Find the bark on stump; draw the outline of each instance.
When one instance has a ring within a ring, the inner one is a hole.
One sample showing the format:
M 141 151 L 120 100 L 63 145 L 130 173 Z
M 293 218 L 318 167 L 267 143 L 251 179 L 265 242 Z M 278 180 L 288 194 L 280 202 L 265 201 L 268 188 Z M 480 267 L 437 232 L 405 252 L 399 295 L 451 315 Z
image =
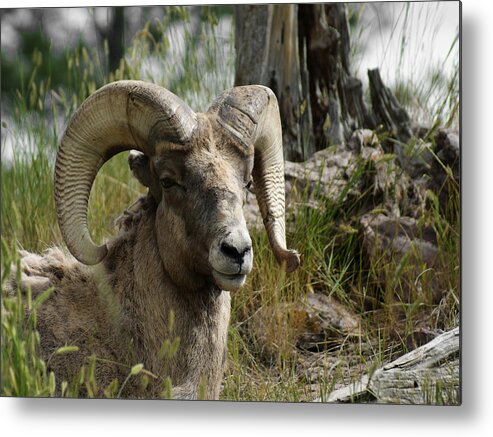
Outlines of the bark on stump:
M 279 100 L 283 132 L 285 159 L 292 161 L 304 161 L 316 152 L 332 144 L 344 144 L 357 128 L 381 129 L 388 132 L 400 141 L 407 142 L 411 137 L 409 117 L 390 90 L 382 82 L 378 69 L 368 71 L 373 109 L 368 108 L 364 100 L 362 82 L 351 75 L 349 30 L 345 4 L 285 5 L 239 5 L 235 7 L 236 35 L 236 70 L 235 85 L 261 84 L 271 88 Z

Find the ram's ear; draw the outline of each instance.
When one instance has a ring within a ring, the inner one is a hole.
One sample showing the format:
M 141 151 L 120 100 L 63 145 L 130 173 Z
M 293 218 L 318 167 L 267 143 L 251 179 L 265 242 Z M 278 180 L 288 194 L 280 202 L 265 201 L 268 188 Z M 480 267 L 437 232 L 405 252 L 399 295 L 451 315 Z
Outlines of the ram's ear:
M 129 166 L 135 178 L 143 185 L 149 188 L 149 192 L 155 200 L 160 200 L 161 190 L 159 184 L 155 179 L 152 173 L 150 166 L 150 158 L 143 153 L 138 151 L 133 150 L 129 152 L 128 160 Z

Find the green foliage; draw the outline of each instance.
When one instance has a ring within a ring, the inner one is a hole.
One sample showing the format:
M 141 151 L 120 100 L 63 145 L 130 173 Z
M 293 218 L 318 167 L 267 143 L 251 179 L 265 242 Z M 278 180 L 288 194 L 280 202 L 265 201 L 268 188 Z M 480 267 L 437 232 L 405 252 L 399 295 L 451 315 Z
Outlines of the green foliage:
M 264 232 L 253 232 L 255 260 L 254 268 L 245 287 L 234 295 L 229 339 L 230 367 L 221 399 L 248 400 L 253 399 L 297 402 L 319 395 L 324 400 L 335 387 L 360 378 L 362 369 L 367 373 L 415 348 L 416 325 L 426 326 L 430 329 L 448 330 L 456 326 L 459 312 L 459 255 L 460 247 L 458 214 L 450 215 L 450 210 L 457 212 L 459 195 L 457 184 L 452 179 L 448 182 L 456 188 L 450 191 L 449 210 L 444 212 L 436 197 L 430 192 L 432 199 L 428 209 L 420 219 L 422 229 L 431 223 L 436 233 L 439 259 L 434 269 L 416 263 L 413 257 L 419 260 L 420 254 L 411 252 L 401 259 L 391 256 L 369 258 L 363 245 L 359 221 L 362 214 L 361 204 L 368 201 L 368 192 L 360 199 L 346 195 L 350 191 L 355 191 L 359 181 L 366 176 L 368 168 L 362 163 L 342 195 L 335 199 L 323 199 L 319 208 L 300 207 L 297 211 L 294 227 L 288 237 L 291 247 L 296 247 L 302 255 L 303 263 L 299 269 L 288 276 L 283 275 L 274 261 Z M 296 305 L 314 291 L 334 297 L 362 319 L 362 335 L 358 343 L 348 338 L 321 347 L 320 359 L 336 363 L 323 365 L 316 381 L 298 365 L 304 354 L 296 348 L 296 339 L 306 329 L 305 320 L 297 318 Z M 252 331 L 252 320 L 262 320 L 262 339 L 257 338 L 259 330 Z M 433 294 L 438 290 L 446 290 L 437 303 Z M 310 393 L 310 381 L 317 386 L 318 392 Z M 273 345 L 273 350 L 266 351 L 266 345 Z
M 36 307 L 41 304 L 40 299 L 47 297 L 42 295 L 33 302 L 30 290 L 27 290 L 26 294 L 18 293 L 16 297 L 8 297 L 2 284 L 2 301 L 1 307 L 2 317 L 1 343 L 2 379 L 2 395 L 23 397 L 34 396 L 55 396 L 54 376 L 53 372 L 48 372 L 44 361 L 38 357 L 37 350 L 39 343 L 39 336 L 34 328 L 36 319 Z M 10 272 L 10 264 L 18 265 L 18 259 L 14 251 L 9 250 L 2 236 L 2 283 L 3 285 Z M 31 314 L 26 320 L 24 308 Z M 20 273 L 16 275 L 19 279 Z

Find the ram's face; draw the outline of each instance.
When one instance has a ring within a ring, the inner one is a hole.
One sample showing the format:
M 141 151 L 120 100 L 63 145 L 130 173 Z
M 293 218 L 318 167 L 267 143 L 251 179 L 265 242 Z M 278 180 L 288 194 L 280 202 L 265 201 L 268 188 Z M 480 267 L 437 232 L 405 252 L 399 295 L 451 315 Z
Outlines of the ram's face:
M 186 151 L 168 151 L 153 158 L 151 162 L 151 171 L 159 186 L 159 192 L 156 188 L 159 204 L 156 216 L 156 230 L 162 258 L 168 271 L 173 272 L 178 268 L 184 271 L 184 265 L 188 276 L 199 275 L 211 277 L 219 288 L 230 291 L 236 290 L 244 284 L 247 275 L 251 271 L 253 258 L 252 243 L 247 229 L 242 209 L 246 190 L 250 183 L 253 164 L 253 157 L 226 156 L 210 143 L 207 147 L 199 147 Z
M 108 244 L 97 245 L 92 239 L 87 224 L 88 201 L 92 185 L 101 166 L 115 155 L 126 150 L 139 150 L 139 154 L 130 156 L 129 160 L 133 173 L 149 190 L 150 195 L 157 204 L 155 230 L 159 248 L 165 269 L 177 286 L 198 288 L 205 281 L 214 281 L 221 289 L 232 290 L 241 286 L 252 267 L 252 248 L 242 211 L 244 191 L 249 182 L 255 156 L 254 180 L 257 199 L 272 251 L 278 263 L 285 266 L 286 271 L 293 271 L 301 264 L 298 252 L 286 248 L 284 212 L 284 178 L 281 124 L 277 100 L 273 92 L 266 87 L 254 85 L 234 88 L 219 95 L 205 113 L 196 113 L 174 94 L 161 86 L 139 81 L 118 81 L 104 86 L 87 98 L 68 124 L 60 143 L 55 166 L 55 201 L 60 229 L 69 250 L 81 262 L 90 266 L 101 262 L 108 254 Z

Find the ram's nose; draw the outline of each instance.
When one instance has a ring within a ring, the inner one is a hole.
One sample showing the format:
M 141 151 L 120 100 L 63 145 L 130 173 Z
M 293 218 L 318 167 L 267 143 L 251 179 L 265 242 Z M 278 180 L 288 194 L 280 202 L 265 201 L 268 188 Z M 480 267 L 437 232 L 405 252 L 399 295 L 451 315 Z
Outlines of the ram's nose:
M 245 283 L 246 275 L 251 272 L 253 263 L 253 257 L 252 242 L 247 230 L 242 227 L 238 227 L 231 230 L 223 237 L 215 241 L 210 250 L 209 257 L 209 261 L 213 271 L 213 275 L 220 287 L 229 290 L 233 290 L 241 287 Z
M 222 254 L 233 262 L 240 265 L 244 264 L 245 258 L 247 258 L 252 249 L 251 239 L 247 234 L 246 238 L 241 235 L 239 239 L 231 234 L 223 240 L 220 244 L 220 250 Z

